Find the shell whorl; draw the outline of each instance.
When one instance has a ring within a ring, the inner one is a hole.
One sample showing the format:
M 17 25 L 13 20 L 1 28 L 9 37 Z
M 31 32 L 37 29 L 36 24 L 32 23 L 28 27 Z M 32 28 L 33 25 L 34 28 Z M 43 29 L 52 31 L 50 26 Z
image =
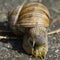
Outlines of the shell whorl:
M 14 33 L 18 31 L 20 32 L 21 31 L 21 32 L 24 31 L 25 29 L 23 29 L 23 27 L 36 27 L 36 25 L 38 26 L 38 25 L 41 25 L 41 26 L 48 27 L 49 26 L 50 15 L 48 9 L 43 4 L 40 3 L 34 2 L 27 4 L 24 5 L 23 3 L 21 6 L 19 6 L 12 11 L 12 12 L 10 12 L 9 16 L 8 16 L 8 22 L 12 30 L 13 30 Z M 22 26 L 24 26 L 22 27 Z M 14 32 L 14 31 L 16 31 Z
M 50 17 L 48 9 L 42 4 L 40 3 L 29 3 L 31 4 L 24 5 L 20 13 L 19 17 L 17 21 L 17 25 L 18 24 L 25 27 L 33 27 L 37 25 L 42 25 L 46 27 L 50 26 L 49 25 L 49 17 Z

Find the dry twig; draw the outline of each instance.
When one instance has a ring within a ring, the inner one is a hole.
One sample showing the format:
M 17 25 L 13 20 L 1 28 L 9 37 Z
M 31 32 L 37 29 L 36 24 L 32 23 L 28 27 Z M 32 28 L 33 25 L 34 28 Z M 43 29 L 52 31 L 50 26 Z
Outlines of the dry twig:
M 52 10 L 57 13 L 60 14 L 60 10 L 57 9 L 53 7 L 51 7 Z
M 0 40 L 3 39 L 17 39 L 17 37 L 13 37 L 7 36 L 0 36 Z
M 54 18 L 50 25 L 50 26 L 57 22 L 58 21 L 58 17 L 57 17 L 55 18 Z
M 0 10 L 0 14 L 7 14 L 9 12 L 5 10 L 3 11 Z
M 11 31 L 5 30 L 0 30 L 0 33 L 4 32 L 3 33 L 5 32 L 7 33 L 11 32 L 12 33 Z
M 60 29 L 58 29 L 53 31 L 52 31 L 48 33 L 48 35 L 55 34 L 55 33 L 59 33 L 60 31 Z

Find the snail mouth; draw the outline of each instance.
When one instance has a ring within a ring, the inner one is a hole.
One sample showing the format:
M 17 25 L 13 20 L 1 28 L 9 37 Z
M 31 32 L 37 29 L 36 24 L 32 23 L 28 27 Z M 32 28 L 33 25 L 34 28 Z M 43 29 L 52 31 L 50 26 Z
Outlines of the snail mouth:
M 41 44 L 36 42 L 35 40 L 33 41 L 30 40 L 30 46 L 32 49 L 32 55 L 35 57 L 42 59 L 44 59 L 45 54 L 46 56 L 46 51 L 45 44 Z
M 41 59 L 44 59 L 44 54 L 45 56 L 46 52 L 44 49 L 44 46 L 38 46 L 34 49 L 33 47 L 32 49 L 32 55 L 35 57 L 37 57 Z

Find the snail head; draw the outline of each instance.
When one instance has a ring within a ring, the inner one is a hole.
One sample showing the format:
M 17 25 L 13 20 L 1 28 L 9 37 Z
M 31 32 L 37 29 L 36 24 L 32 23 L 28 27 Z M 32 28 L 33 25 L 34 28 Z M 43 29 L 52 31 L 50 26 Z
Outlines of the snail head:
M 35 27 L 30 30 L 30 33 L 31 35 L 28 41 L 29 41 L 29 45 L 31 46 L 32 50 L 32 55 L 34 55 L 36 57 L 42 57 L 40 56 L 44 57 L 44 55 L 45 55 L 47 51 L 46 52 L 47 48 L 46 50 L 47 40 L 47 32 L 46 28 L 39 26 L 37 27 Z

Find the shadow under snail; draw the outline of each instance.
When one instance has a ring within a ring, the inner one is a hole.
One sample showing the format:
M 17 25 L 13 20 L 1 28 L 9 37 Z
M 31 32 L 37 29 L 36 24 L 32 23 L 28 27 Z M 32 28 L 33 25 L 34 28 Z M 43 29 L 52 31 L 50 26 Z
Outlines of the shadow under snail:
M 23 44 L 22 44 L 24 49 L 28 54 L 32 54 L 33 56 L 38 57 L 42 59 L 44 59 L 44 58 L 46 55 L 48 51 L 48 44 L 47 29 L 48 25 L 49 27 L 50 16 L 49 12 L 46 6 L 45 6 L 41 3 L 35 2 L 33 2 L 31 3 L 19 6 L 12 11 L 8 14 L 8 22 L 10 26 L 10 27 L 14 33 L 15 34 L 19 36 L 23 34 Z

